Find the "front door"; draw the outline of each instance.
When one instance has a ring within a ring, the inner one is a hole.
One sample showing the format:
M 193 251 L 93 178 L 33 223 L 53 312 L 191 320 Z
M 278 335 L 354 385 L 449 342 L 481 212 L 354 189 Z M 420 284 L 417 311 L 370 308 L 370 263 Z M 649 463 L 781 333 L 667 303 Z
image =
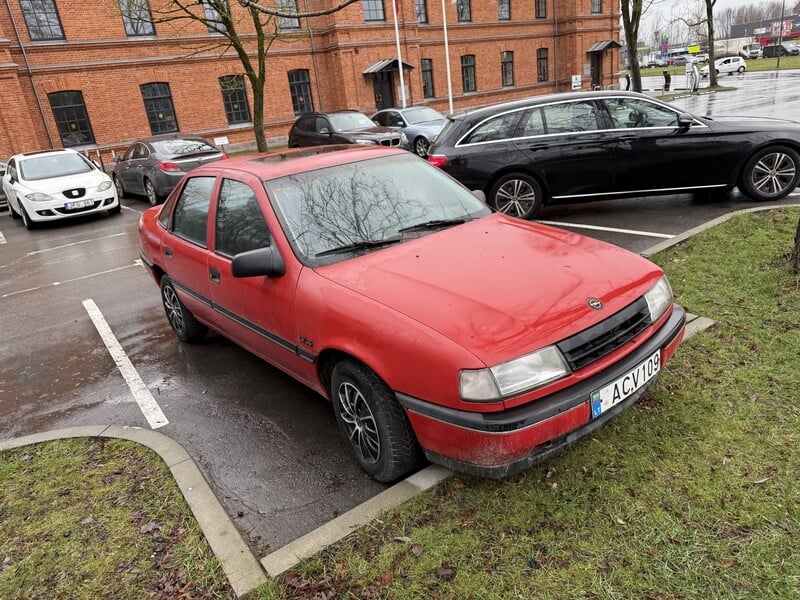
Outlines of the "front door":
M 591 83 L 592 89 L 602 89 L 602 52 L 591 52 L 590 57 Z
M 375 99 L 375 105 L 377 110 L 393 107 L 394 103 L 391 72 L 378 72 L 373 75 L 373 84 Z

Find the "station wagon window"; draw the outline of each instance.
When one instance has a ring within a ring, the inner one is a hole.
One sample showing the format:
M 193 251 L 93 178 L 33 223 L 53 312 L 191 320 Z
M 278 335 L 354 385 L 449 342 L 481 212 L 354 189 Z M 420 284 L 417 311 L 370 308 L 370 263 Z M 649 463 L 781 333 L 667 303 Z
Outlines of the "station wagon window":
M 127 37 L 146 36 L 154 35 L 154 28 L 150 11 L 148 0 L 119 0 L 119 7 Z
M 558 133 L 592 131 L 599 129 L 595 108 L 591 102 L 572 102 L 551 105 L 542 107 L 546 129 L 549 134 Z
M 676 127 L 678 123 L 678 113 L 666 107 L 635 98 L 617 98 L 604 101 L 613 121 L 615 128 L 671 127 Z
M 527 112 L 523 118 L 522 129 L 521 135 L 527 137 L 545 134 L 546 132 L 541 108 L 536 107 Z
M 216 251 L 228 257 L 232 257 L 239 253 L 266 247 L 270 245 L 270 237 L 267 225 L 258 203 L 254 190 L 247 184 L 234 180 L 224 179 L 220 191 L 217 210 L 216 237 Z
M 462 143 L 467 144 L 506 140 L 514 136 L 522 114 L 521 110 L 511 113 L 507 113 L 490 119 L 481 124 L 477 127 L 466 137 Z
M 186 240 L 197 244 L 205 248 L 210 200 L 215 181 L 214 177 L 201 176 L 188 179 L 185 184 L 176 203 L 173 218 L 172 229 L 173 233 Z
M 54 0 L 20 0 L 20 5 L 31 41 L 54 40 L 59 40 L 64 39 L 64 34 L 58 11 Z

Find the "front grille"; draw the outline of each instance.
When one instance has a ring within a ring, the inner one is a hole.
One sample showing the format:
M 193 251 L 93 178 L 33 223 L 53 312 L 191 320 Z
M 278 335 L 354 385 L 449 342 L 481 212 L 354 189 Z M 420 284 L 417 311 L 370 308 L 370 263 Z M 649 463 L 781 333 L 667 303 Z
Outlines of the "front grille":
M 574 371 L 594 362 L 612 352 L 629 341 L 651 324 L 650 315 L 646 300 L 642 297 L 635 302 L 603 321 L 579 333 L 556 344 L 564 356 L 570 368 Z
M 381 144 L 385 146 L 399 146 L 400 144 L 400 137 L 395 137 L 397 138 L 393 138 L 381 140 Z
M 69 189 L 62 191 L 63 196 L 69 200 L 73 200 L 82 198 L 86 193 L 86 188 L 72 188 L 74 189 Z

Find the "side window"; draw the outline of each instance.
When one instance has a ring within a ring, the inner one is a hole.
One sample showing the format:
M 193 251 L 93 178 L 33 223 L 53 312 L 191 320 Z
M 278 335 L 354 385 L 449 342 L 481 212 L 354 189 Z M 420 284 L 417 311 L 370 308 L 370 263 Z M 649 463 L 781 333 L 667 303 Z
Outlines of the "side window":
M 527 137 L 544 134 L 545 132 L 544 122 L 541 108 L 535 108 L 526 112 L 523 118 L 522 129 L 522 136 Z
M 123 160 L 127 161 L 132 159 L 134 155 L 137 145 L 135 144 L 129 147 L 126 151 L 123 157 Z
M 316 117 L 315 131 L 318 133 L 329 133 L 333 131 L 332 127 L 331 127 L 326 118 L 321 117 Z
M 214 177 L 194 177 L 187 180 L 177 201 L 173 217 L 172 230 L 174 234 L 206 248 L 206 234 L 210 201 L 215 179 Z
M 619 98 L 605 101 L 610 114 L 616 128 L 670 127 L 675 127 L 678 123 L 678 113 L 668 108 L 649 102 L 631 98 Z
M 143 144 L 139 143 L 135 145 L 135 149 L 133 153 L 133 159 L 143 159 L 148 157 L 148 153 L 146 148 Z
M 266 223 L 257 201 L 255 193 L 250 186 L 238 181 L 225 179 L 222 184 L 218 201 L 216 231 L 216 251 L 226 256 L 232 257 L 239 253 L 269 246 L 270 238 Z
M 544 119 L 548 134 L 589 131 L 593 131 L 599 129 L 594 106 L 589 102 L 573 102 L 547 106 L 543 107 Z
M 390 112 L 389 115 L 389 125 L 392 126 L 400 126 L 400 127 L 404 126 L 404 121 L 400 114 L 396 112 Z
M 376 114 L 373 120 L 378 124 L 382 126 L 386 126 L 387 124 L 387 117 L 388 113 L 382 113 Z
M 513 137 L 520 119 L 521 111 L 509 113 L 490 119 L 477 127 L 470 133 L 463 143 L 478 143 L 492 141 L 504 140 Z

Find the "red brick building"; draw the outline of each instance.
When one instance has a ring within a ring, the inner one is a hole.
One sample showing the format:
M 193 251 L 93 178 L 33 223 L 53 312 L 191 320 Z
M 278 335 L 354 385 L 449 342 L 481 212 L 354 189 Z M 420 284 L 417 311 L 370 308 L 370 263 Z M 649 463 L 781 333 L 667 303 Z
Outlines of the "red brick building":
M 208 139 L 227 137 L 231 149 L 253 145 L 252 92 L 236 52 L 220 46 L 226 40 L 201 21 L 186 19 L 163 22 L 160 9 L 171 3 L 157 0 L 0 0 L 0 159 L 22 151 L 69 146 L 109 161 L 112 149 L 120 150 L 134 139 L 169 131 L 200 134 Z M 619 67 L 619 2 L 615 0 L 395 0 L 407 104 L 427 104 L 448 113 L 449 101 L 442 6 L 445 11 L 454 110 L 537 94 L 573 89 L 575 75 L 582 90 L 615 84 Z M 334 14 L 308 19 L 272 19 L 266 26 L 275 39 L 268 50 L 264 108 L 265 132 L 271 144 L 281 145 L 296 115 L 311 110 L 359 109 L 369 114 L 377 108 L 402 103 L 392 0 L 361 0 Z M 233 0 L 228 7 L 251 57 L 255 58 L 254 26 L 247 10 Z M 341 0 L 277 0 L 278 4 L 309 12 L 334 7 Z M 188 3 L 197 16 L 204 16 L 204 2 Z M 259 0 L 272 7 L 276 0 Z

